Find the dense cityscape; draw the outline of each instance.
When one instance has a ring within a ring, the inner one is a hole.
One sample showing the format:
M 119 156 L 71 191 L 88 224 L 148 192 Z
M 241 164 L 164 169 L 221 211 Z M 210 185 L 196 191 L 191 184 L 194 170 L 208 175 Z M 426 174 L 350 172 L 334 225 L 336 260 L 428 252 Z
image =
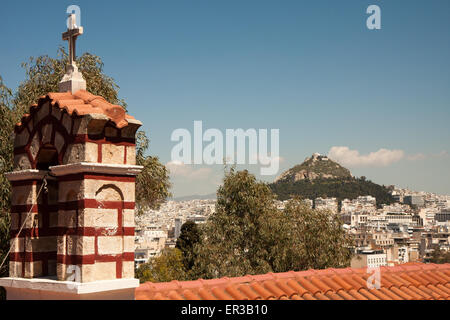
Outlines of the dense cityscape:
M 424 192 L 416 192 L 406 189 L 400 189 L 394 188 L 391 193 L 396 202 L 390 205 L 383 205 L 377 209 L 375 196 L 361 196 L 353 200 L 345 199 L 339 204 L 337 198 L 328 198 L 304 199 L 305 204 L 311 208 L 328 210 L 342 218 L 343 226 L 354 240 L 354 255 L 350 267 L 367 267 L 390 266 L 410 262 L 428 262 L 434 250 L 438 248 L 446 251 L 450 249 L 450 196 Z M 135 262 L 136 266 L 148 261 L 148 259 L 159 255 L 165 247 L 174 247 L 183 223 L 189 220 L 199 223 L 204 223 L 215 209 L 215 200 L 210 200 L 168 201 L 163 204 L 159 210 L 151 210 L 136 218 L 135 248 Z M 283 209 L 287 201 L 277 201 L 277 208 Z
M 234 318 L 279 319 L 282 312 L 292 314 L 308 304 L 274 304 L 273 300 L 305 301 L 450 300 L 450 151 L 448 142 L 450 51 L 450 1 L 361 3 L 354 1 L 258 1 L 142 2 L 131 5 L 127 2 L 77 1 L 69 5 L 54 0 L 46 3 L 2 2 L 2 39 L 6 50 L 0 50 L 0 297 L 4 309 L 3 300 L 147 300 L 139 313 L 161 311 L 167 319 Z M 34 312 L 15 303 L 10 305 L 12 315 L 21 310 Z M 417 308 L 393 308 L 403 317 Z M 117 315 L 116 308 L 95 308 L 103 318 L 109 309 Z M 337 309 L 313 307 L 315 312 Z

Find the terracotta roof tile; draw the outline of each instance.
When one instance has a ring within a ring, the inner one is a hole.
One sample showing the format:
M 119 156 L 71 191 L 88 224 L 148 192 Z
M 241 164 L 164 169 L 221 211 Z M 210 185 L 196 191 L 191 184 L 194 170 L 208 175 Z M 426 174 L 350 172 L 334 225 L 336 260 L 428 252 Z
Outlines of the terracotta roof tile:
M 254 282 L 255 283 L 251 283 L 250 286 L 253 290 L 259 294 L 263 300 L 268 300 L 276 297 L 275 296 L 273 293 L 272 293 L 266 290 L 260 283 Z
M 293 297 L 298 297 L 295 299 L 301 299 L 301 297 L 298 291 L 294 290 L 293 288 L 288 285 L 286 281 L 278 281 L 277 284 L 280 289 L 286 294 L 288 298 L 293 299 L 295 298 Z
M 448 295 L 450 295 L 450 288 L 448 288 L 441 284 L 439 284 L 435 286 L 444 292 Z
M 365 297 L 368 300 L 380 300 L 377 296 L 373 294 L 367 289 L 361 289 L 358 293 Z
M 51 92 L 44 96 L 41 96 L 37 104 L 31 106 L 30 111 L 31 111 L 49 100 L 52 106 L 57 106 L 61 109 L 66 111 L 70 115 L 75 114 L 79 116 L 90 114 L 101 114 L 105 115 L 119 128 L 127 126 L 130 119 L 135 119 L 131 116 L 126 114 L 124 108 L 118 105 L 114 105 L 106 101 L 103 97 L 94 95 L 85 90 L 80 90 L 72 94 L 69 92 Z M 22 118 L 21 122 L 16 125 L 20 127 L 31 114 L 25 114 Z
M 419 293 L 412 289 L 416 288 L 414 287 L 410 287 L 412 288 L 406 287 L 402 287 L 402 290 L 406 293 L 414 299 L 412 300 L 420 300 L 425 298 Z
M 331 300 L 328 297 L 323 294 L 319 292 L 315 294 L 315 298 L 318 300 Z
M 289 296 L 288 295 L 288 294 L 282 290 L 280 288 L 275 281 L 271 280 L 268 280 L 263 283 L 265 288 L 266 289 L 270 292 L 274 294 L 276 297 L 280 297 L 280 298 Z
M 320 289 L 315 286 L 314 285 L 309 279 L 299 277 L 296 279 L 299 284 L 309 292 L 314 295 L 321 292 Z
M 384 294 L 389 297 L 390 300 L 404 300 L 401 297 L 396 294 L 391 290 L 388 289 L 384 287 L 379 288 L 381 289 L 377 289 L 380 291 Z
M 435 264 L 408 263 L 403 265 L 380 268 L 381 287 L 377 289 L 367 286 L 367 280 L 370 275 L 365 268 L 357 269 L 348 268 L 342 269 L 311 270 L 298 272 L 270 273 L 261 275 L 205 280 L 201 279 L 194 281 L 173 281 L 166 283 L 145 283 L 136 289 L 136 299 L 181 299 L 192 300 L 196 299 L 253 300 L 259 299 L 324 300 L 419 300 L 423 299 L 450 300 L 450 264 L 439 265 Z
M 204 300 L 217 300 L 209 291 L 204 288 L 200 288 L 198 291 L 199 296 Z
M 321 290 L 324 294 L 328 293 L 328 292 L 333 290 L 332 288 L 322 281 L 316 276 L 312 276 L 310 279 L 311 283 Z
M 315 298 L 310 293 L 306 293 L 301 297 L 305 300 L 318 300 Z
M 348 291 L 349 294 L 357 300 L 369 300 L 368 298 L 360 293 L 354 289 L 352 289 Z
M 375 296 L 380 300 L 389 300 L 392 299 L 388 296 L 384 294 L 379 290 L 375 289 L 369 289 L 369 292 Z
M 408 288 L 414 292 L 419 296 L 421 296 L 417 299 L 422 300 L 432 300 L 433 298 L 432 296 L 425 292 L 414 286 L 412 286 Z
M 332 280 L 332 279 L 328 277 L 324 277 L 320 280 L 330 287 L 333 291 L 338 292 L 339 290 L 343 290 L 343 287 L 337 283 Z
M 211 289 L 212 294 L 219 300 L 229 300 L 233 299 L 233 297 L 226 293 L 224 290 L 217 287 L 215 287 Z
M 184 300 L 184 298 L 179 294 L 175 291 L 170 291 L 167 296 L 172 300 Z
M 301 286 L 300 285 L 298 282 L 293 279 L 291 279 L 287 281 L 287 285 L 293 289 L 297 292 L 298 292 L 299 296 L 302 297 L 306 294 L 311 294 L 306 289 Z
M 438 272 L 433 273 L 437 276 L 444 280 L 445 280 L 446 283 L 449 283 L 450 281 L 450 276 L 447 275 L 443 272 L 442 272 L 436 271 Z
M 226 287 L 225 290 L 228 294 L 236 300 L 248 300 L 248 297 L 247 297 L 237 289 L 235 285 L 230 285 Z
M 188 300 L 203 300 L 200 297 L 191 291 L 189 290 L 184 290 L 183 292 L 183 296 Z
M 445 299 L 449 299 L 449 297 L 448 293 L 447 293 L 439 288 L 433 285 L 429 285 L 428 288 L 430 288 L 433 292 L 437 293 L 440 297 L 441 298 Z
M 240 291 L 250 299 L 248 300 L 261 300 L 262 298 L 260 294 L 259 294 L 250 287 L 250 286 L 246 284 L 244 285 L 240 285 L 239 288 Z
M 166 296 L 165 298 L 161 293 L 156 293 L 154 297 L 154 300 L 166 300 Z
M 330 291 L 325 294 L 330 300 L 345 300 L 344 298 L 335 293 L 331 291 Z
M 343 298 L 345 300 L 356 300 L 353 296 L 343 290 L 341 290 L 336 293 Z

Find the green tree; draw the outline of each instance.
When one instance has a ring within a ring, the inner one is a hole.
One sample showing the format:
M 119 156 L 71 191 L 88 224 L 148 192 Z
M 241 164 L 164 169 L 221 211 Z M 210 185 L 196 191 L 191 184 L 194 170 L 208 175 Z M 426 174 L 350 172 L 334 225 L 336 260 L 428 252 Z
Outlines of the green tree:
M 435 246 L 435 247 L 432 253 L 430 260 L 431 263 L 442 264 L 446 263 L 450 263 L 450 251 L 446 251 L 441 249 L 439 246 Z
M 216 211 L 209 218 L 203 228 L 201 244 L 196 246 L 198 257 L 194 267 L 197 277 L 212 278 L 227 276 L 238 276 L 249 274 L 265 273 L 273 270 L 268 262 L 271 253 L 271 249 L 275 244 L 276 238 L 272 230 L 272 221 L 276 216 L 277 211 L 274 202 L 274 196 L 266 184 L 257 181 L 255 177 L 246 171 L 236 171 L 232 167 L 225 175 L 223 185 L 218 188 L 217 195 Z
M 148 263 L 145 263 L 139 266 L 139 267 L 136 271 L 136 276 L 140 281 L 141 283 L 149 281 L 152 282 L 167 282 L 173 280 L 186 280 L 186 274 L 184 269 L 183 258 L 182 252 L 176 248 L 165 248 L 158 257 L 151 258 Z
M 28 112 L 30 105 L 36 103 L 39 97 L 48 93 L 58 91 L 58 84 L 64 74 L 67 61 L 67 54 L 64 48 L 59 48 L 56 59 L 46 55 L 35 58 L 30 58 L 28 62 L 22 64 L 26 77 L 14 94 L 4 84 L 0 75 L 0 168 L 1 172 L 0 179 L 0 258 L 4 257 L 9 247 L 9 219 L 10 185 L 5 177 L 4 173 L 12 170 L 13 162 L 13 136 L 14 124 L 18 122 L 23 115 Z M 146 208 L 157 208 L 170 194 L 169 173 L 157 157 L 145 155 L 150 143 L 142 130 L 137 133 L 137 155 L 136 160 L 138 165 L 143 165 L 145 169 L 137 176 L 136 189 L 136 198 L 137 206 L 141 211 Z M 89 53 L 85 53 L 77 58 L 76 62 L 87 83 L 87 90 L 93 94 L 102 96 L 111 103 L 120 105 L 126 108 L 126 103 L 118 97 L 118 86 L 112 78 L 104 74 L 102 61 L 100 57 Z M 4 276 L 8 273 L 7 262 L 0 271 L 0 276 Z
M 271 264 L 274 272 L 283 272 L 292 270 L 297 271 L 311 269 L 318 269 L 348 267 L 350 264 L 352 254 L 351 247 L 353 245 L 351 238 L 342 227 L 343 223 L 339 217 L 327 210 L 321 210 L 311 209 L 298 199 L 292 199 L 287 204 L 284 210 L 280 211 L 280 215 L 273 225 L 274 232 L 278 235 L 277 244 L 271 249 Z
M 39 97 L 50 92 L 58 92 L 58 84 L 64 75 L 68 57 L 64 47 L 59 47 L 56 58 L 45 55 L 37 57 L 32 57 L 26 62 L 22 63 L 26 77 L 25 81 L 20 84 L 14 97 L 13 105 L 19 118 L 28 111 L 30 105 L 36 103 Z M 104 74 L 103 69 L 104 65 L 100 57 L 89 53 L 85 53 L 76 58 L 76 63 L 86 82 L 87 89 L 91 94 L 103 96 L 110 103 L 122 105 L 126 110 L 126 104 L 123 100 L 118 98 L 118 94 L 119 86 L 115 83 L 114 79 Z
M 9 249 L 9 240 L 10 218 L 9 214 L 11 189 L 9 183 L 4 174 L 4 173 L 12 170 L 12 161 L 13 151 L 12 144 L 14 121 L 13 113 L 11 107 L 12 91 L 5 85 L 1 76 L 0 77 L 0 161 L 0 232 L 0 264 L 5 260 Z M 8 275 L 8 264 L 4 263 L 0 268 L 0 278 Z M 0 288 L 0 300 L 5 299 L 5 292 L 3 288 Z
M 176 244 L 176 248 L 182 252 L 183 256 L 183 262 L 186 272 L 190 274 L 194 265 L 196 258 L 196 254 L 194 251 L 194 246 L 200 243 L 200 231 L 196 223 L 189 220 L 183 224 L 180 231 L 180 235 L 177 240 Z
M 287 200 L 297 196 L 301 196 L 305 198 L 312 199 L 319 197 L 336 197 L 340 202 L 344 199 L 354 199 L 360 196 L 364 196 L 369 195 L 374 196 L 379 207 L 383 204 L 390 204 L 395 201 L 390 193 L 390 189 L 382 185 L 379 185 L 369 180 L 365 179 L 349 177 L 345 177 L 343 178 L 331 178 L 315 179 L 314 181 L 302 180 L 293 182 L 291 181 L 279 181 L 269 185 L 273 192 L 277 195 L 280 200 Z
M 275 206 L 274 201 L 275 197 L 266 183 L 257 181 L 255 177 L 246 171 L 236 171 L 232 168 L 225 175 L 224 181 L 217 193 L 216 212 L 210 216 L 201 233 L 201 242 L 194 247 L 197 255 L 194 267 L 195 277 L 212 278 L 227 276 L 242 276 L 246 274 L 257 274 L 271 272 L 284 272 L 292 270 L 303 270 L 311 268 L 321 269 L 329 267 L 344 267 L 349 266 L 352 253 L 350 249 L 351 241 L 342 227 L 342 223 L 337 216 L 327 211 L 313 210 L 305 206 L 300 199 L 291 200 L 284 210 L 278 210 Z
M 136 179 L 136 198 L 138 213 L 139 215 L 148 209 L 158 209 L 163 202 L 172 195 L 169 191 L 171 184 L 169 180 L 169 171 L 159 160 L 158 156 L 151 156 L 145 155 L 145 151 L 148 149 L 149 141 L 144 132 L 142 131 L 137 132 L 136 164 L 143 166 L 143 169 Z
M 0 168 L 1 172 L 0 177 L 0 265 L 4 260 L 9 248 L 9 231 L 10 221 L 9 217 L 11 188 L 9 183 L 4 174 L 4 173 L 12 170 L 13 149 L 12 144 L 14 121 L 15 120 L 11 108 L 12 91 L 6 87 L 0 75 L 0 77 L 0 150 Z M 0 277 L 8 275 L 8 266 L 6 262 L 0 269 Z

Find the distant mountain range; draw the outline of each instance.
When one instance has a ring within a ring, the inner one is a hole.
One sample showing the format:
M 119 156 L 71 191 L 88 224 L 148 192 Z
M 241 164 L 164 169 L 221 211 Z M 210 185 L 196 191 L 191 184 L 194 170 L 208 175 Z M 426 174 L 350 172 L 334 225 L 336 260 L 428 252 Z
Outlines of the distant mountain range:
M 183 201 L 198 200 L 196 199 L 203 200 L 216 199 L 216 193 L 210 193 L 212 194 L 202 195 L 193 195 L 178 197 L 172 198 L 169 200 L 178 201 Z
M 370 195 L 377 198 L 377 205 L 394 203 L 394 200 L 390 193 L 390 188 L 383 185 L 379 185 L 363 177 L 357 178 L 352 176 L 351 172 L 337 163 L 325 156 L 315 153 L 310 157 L 306 158 L 304 162 L 291 168 L 283 173 L 275 179 L 274 183 L 269 185 L 273 192 L 277 195 L 279 200 L 285 200 L 295 196 L 299 196 L 303 198 L 314 199 L 318 197 L 335 197 L 340 201 L 344 199 L 354 199 L 360 196 Z

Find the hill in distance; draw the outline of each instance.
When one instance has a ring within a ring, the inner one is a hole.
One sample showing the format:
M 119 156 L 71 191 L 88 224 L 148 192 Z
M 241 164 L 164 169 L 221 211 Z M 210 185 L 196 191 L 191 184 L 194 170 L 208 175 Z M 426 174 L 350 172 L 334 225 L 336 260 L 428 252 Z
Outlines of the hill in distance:
M 394 203 L 394 201 L 389 192 L 389 188 L 375 183 L 363 177 L 359 178 L 353 177 L 350 171 L 339 164 L 325 156 L 316 153 L 309 157 L 301 164 L 297 165 L 281 174 L 273 183 L 269 185 L 273 192 L 277 195 L 279 200 L 286 200 L 298 195 L 303 198 L 314 199 L 318 197 L 336 197 L 339 202 L 345 199 L 354 199 L 360 196 L 370 195 L 377 198 L 377 205 Z
M 328 179 L 343 178 L 351 178 L 352 176 L 349 170 L 343 167 L 337 163 L 331 160 L 327 156 L 323 156 L 318 153 L 314 153 L 311 157 L 306 158 L 302 164 L 297 165 L 290 169 L 286 171 L 276 178 L 274 182 L 294 182 L 302 180 Z

